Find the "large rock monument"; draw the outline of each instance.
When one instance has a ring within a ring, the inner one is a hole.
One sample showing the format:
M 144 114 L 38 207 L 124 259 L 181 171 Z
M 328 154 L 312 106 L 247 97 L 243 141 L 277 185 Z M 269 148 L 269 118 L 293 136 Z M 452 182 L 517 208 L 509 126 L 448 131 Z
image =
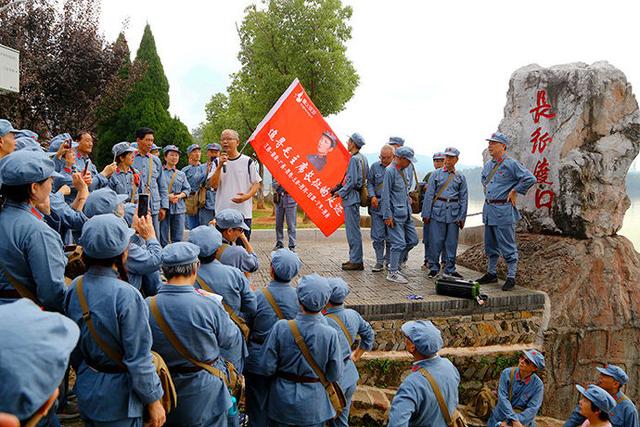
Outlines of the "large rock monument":
M 541 339 L 549 363 L 545 376 L 545 402 L 542 413 L 559 418 L 565 418 L 578 400 L 573 384 L 593 382 L 598 377 L 594 367 L 606 362 L 620 364 L 631 377 L 625 391 L 635 402 L 640 397 L 640 257 L 629 240 L 617 234 L 630 203 L 625 191 L 625 178 L 630 165 L 640 150 L 640 113 L 630 85 L 622 72 L 606 62 L 590 64 L 577 63 L 544 68 L 531 64 L 514 72 L 510 80 L 504 117 L 498 128 L 514 142 L 507 153 L 521 161 L 536 175 L 537 183 L 518 203 L 524 218 L 519 225 L 520 264 L 517 279 L 519 285 L 545 291 L 549 297 L 548 325 Z M 476 245 L 465 252 L 459 259 L 460 264 L 482 271 L 487 267 L 482 245 Z
M 515 71 L 511 77 L 504 116 L 499 129 L 517 143 L 509 150 L 511 155 L 523 162 L 537 176 L 538 184 L 527 196 L 521 208 L 524 218 L 522 225 L 527 231 L 538 233 L 551 233 L 586 238 L 613 235 L 621 228 L 624 215 L 630 204 L 625 191 L 625 178 L 630 165 L 640 150 L 640 112 L 630 85 L 622 72 L 606 62 L 598 62 L 591 65 L 576 63 L 545 68 L 532 64 Z

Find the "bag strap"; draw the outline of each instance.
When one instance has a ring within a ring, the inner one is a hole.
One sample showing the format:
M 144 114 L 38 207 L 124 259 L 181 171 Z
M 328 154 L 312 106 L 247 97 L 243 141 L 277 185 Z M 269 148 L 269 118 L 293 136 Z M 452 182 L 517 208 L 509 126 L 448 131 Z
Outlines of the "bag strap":
M 150 186 L 153 173 L 153 157 L 150 153 L 149 155 L 149 167 L 147 181 L 146 187 L 148 192 L 150 190 Z
M 247 324 L 244 320 L 240 318 L 230 306 L 223 301 L 221 301 L 222 306 L 230 317 L 233 322 L 240 327 L 241 324 Z M 211 289 L 204 281 L 201 277 L 197 276 L 196 280 L 200 287 L 210 293 L 219 295 Z
M 223 243 L 218 251 L 216 251 L 215 259 L 219 261 L 221 257 L 225 251 L 230 245 L 225 243 Z
M 326 317 L 328 317 L 335 321 L 340 327 L 348 341 L 349 345 L 353 345 L 353 339 L 346 326 L 342 320 L 334 313 L 330 313 L 332 314 L 327 314 Z
M 398 171 L 398 172 L 402 178 L 404 182 L 405 186 L 405 188 L 408 192 L 409 188 L 409 185 L 407 179 L 404 174 L 403 171 L 399 170 Z
M 130 202 L 133 203 L 134 203 L 135 197 L 136 192 L 137 194 L 138 189 L 135 182 L 135 171 L 133 171 L 132 176 L 132 189 L 130 198 Z
M 434 201 L 435 201 L 440 197 L 449 185 L 455 175 L 455 173 L 449 173 L 449 176 L 445 182 L 436 195 L 435 194 Z
M 440 388 L 434 379 L 428 371 L 424 368 L 419 368 L 419 372 L 425 377 L 430 384 L 436 398 L 441 411 L 447 425 L 452 427 L 452 419 L 447 406 L 442 395 Z
M 76 283 L 76 291 L 81 308 L 83 313 L 82 317 L 89 330 L 91 335 L 98 346 L 109 358 L 120 366 L 125 367 L 125 366 L 122 362 L 123 356 L 119 351 L 109 346 L 98 334 L 93 323 L 90 310 L 84 293 L 83 284 L 83 276 L 80 276 Z
M 365 162 L 364 158 L 362 159 L 361 160 L 362 178 L 362 184 L 361 188 L 364 187 L 366 187 L 366 181 L 365 166 Z
M 302 353 L 304 357 L 310 366 L 319 378 L 324 387 L 327 388 L 330 384 L 325 375 L 311 355 L 310 351 L 305 342 L 299 330 L 295 320 L 289 320 L 288 323 L 292 333 L 295 341 Z
M 271 306 L 278 318 L 281 320 L 285 319 L 285 318 L 281 310 L 270 291 L 266 288 L 262 288 L 261 290 L 267 300 Z
M 415 181 L 415 188 L 418 189 L 419 189 L 419 182 L 416 169 L 414 165 L 413 169 L 413 173 Z
M 150 306 L 152 315 L 165 336 L 178 353 L 184 358 L 194 365 L 199 367 L 205 370 L 214 376 L 220 378 L 228 388 L 229 386 L 227 377 L 222 370 L 219 369 L 205 363 L 199 361 L 192 357 L 188 350 L 182 344 L 166 322 L 159 309 L 156 296 L 150 298 Z
M 9 273 L 3 264 L 0 264 L 0 269 L 9 283 L 11 284 L 21 297 L 29 299 L 38 305 L 40 305 L 37 299 L 35 294 L 30 290 L 20 283 Z
M 177 174 L 178 171 L 177 168 L 176 168 L 171 177 L 168 188 L 168 193 L 172 193 L 172 188 L 174 184 Z
M 488 184 L 497 172 L 497 171 L 502 163 L 502 160 L 498 161 L 488 176 L 486 180 L 487 185 Z M 486 194 L 486 183 L 484 186 L 485 192 Z
M 511 368 L 510 376 L 509 393 L 509 400 L 511 403 L 512 397 L 512 388 L 515 376 L 515 368 Z

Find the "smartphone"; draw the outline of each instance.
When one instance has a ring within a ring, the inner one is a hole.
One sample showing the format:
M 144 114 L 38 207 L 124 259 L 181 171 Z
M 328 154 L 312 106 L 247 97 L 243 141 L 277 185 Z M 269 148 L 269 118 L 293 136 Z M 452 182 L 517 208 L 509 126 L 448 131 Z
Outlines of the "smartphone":
M 138 217 L 143 217 L 147 215 L 148 214 L 149 204 L 149 194 L 139 194 L 138 199 L 138 204 L 137 213 Z
M 82 174 L 83 176 L 86 175 L 87 172 L 89 167 L 90 161 L 88 158 L 85 163 L 84 170 L 83 168 Z
M 67 139 L 65 143 L 65 148 L 67 149 L 71 149 L 72 147 L 72 141 L 71 139 Z

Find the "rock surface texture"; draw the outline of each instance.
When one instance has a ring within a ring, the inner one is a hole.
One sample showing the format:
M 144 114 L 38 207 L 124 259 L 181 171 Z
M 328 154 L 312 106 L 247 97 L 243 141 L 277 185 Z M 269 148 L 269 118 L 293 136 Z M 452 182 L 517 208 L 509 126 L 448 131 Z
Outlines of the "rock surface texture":
M 624 214 L 631 204 L 625 190 L 625 180 L 628 169 L 640 150 L 640 113 L 632 89 L 623 72 L 606 62 L 597 62 L 591 65 L 576 63 L 545 68 L 533 64 L 516 70 L 511 77 L 503 119 L 498 128 L 513 141 L 508 153 L 522 162 L 536 175 L 538 182 L 518 203 L 524 218 L 519 227 L 529 232 L 559 234 L 584 238 L 614 235 L 622 226 Z
M 624 391 L 636 403 L 640 397 L 640 315 L 640 259 L 631 242 L 623 236 L 617 236 L 583 239 L 534 234 L 518 234 L 517 239 L 520 252 L 520 261 L 517 279 L 519 285 L 547 292 L 550 302 L 548 325 L 544 333 L 544 349 L 547 361 L 547 368 L 544 373 L 545 389 L 545 400 L 543 414 L 565 419 L 575 406 L 578 397 L 574 385 L 594 382 L 598 376 L 595 367 L 607 362 L 622 366 L 629 375 L 630 380 Z M 458 258 L 459 263 L 468 267 L 481 270 L 487 266 L 483 245 L 475 245 Z M 499 274 L 505 275 L 506 267 L 501 260 L 499 264 Z

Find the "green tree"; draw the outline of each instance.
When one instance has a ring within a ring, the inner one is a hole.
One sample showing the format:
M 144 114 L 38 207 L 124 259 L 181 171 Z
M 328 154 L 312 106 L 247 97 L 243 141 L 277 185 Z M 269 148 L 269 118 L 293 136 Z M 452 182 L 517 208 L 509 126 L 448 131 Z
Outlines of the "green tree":
M 100 149 L 99 161 L 105 162 L 111 158 L 110 150 L 113 144 L 122 141 L 133 141 L 135 137 L 135 130 L 141 127 L 150 127 L 155 131 L 156 145 L 163 146 L 172 144 L 178 146 L 184 153 L 193 140 L 186 126 L 176 117 L 172 117 L 168 111 L 170 104 L 169 87 L 150 26 L 147 24 L 144 30 L 143 36 L 134 61 L 130 67 L 126 62 L 122 65 L 121 74 L 137 68 L 144 68 L 139 79 L 135 82 L 122 107 L 112 115 L 106 114 L 101 120 L 98 137 Z M 183 156 L 181 163 L 187 163 Z
M 352 15 L 351 7 L 343 6 L 341 0 L 263 0 L 260 6 L 252 5 L 245 9 L 245 16 L 238 32 L 240 39 L 240 51 L 238 55 L 242 68 L 231 76 L 232 80 L 226 94 L 216 93 L 206 107 L 206 122 L 200 127 L 204 142 L 216 141 L 224 128 L 233 128 L 238 131 L 242 140 L 247 140 L 258 124 L 294 79 L 298 78 L 321 113 L 326 116 L 340 112 L 352 97 L 360 79 L 346 53 L 346 43 L 351 37 L 351 28 L 348 22 Z M 251 147 L 247 146 L 246 152 L 252 152 Z M 260 164 L 261 176 L 264 168 Z

